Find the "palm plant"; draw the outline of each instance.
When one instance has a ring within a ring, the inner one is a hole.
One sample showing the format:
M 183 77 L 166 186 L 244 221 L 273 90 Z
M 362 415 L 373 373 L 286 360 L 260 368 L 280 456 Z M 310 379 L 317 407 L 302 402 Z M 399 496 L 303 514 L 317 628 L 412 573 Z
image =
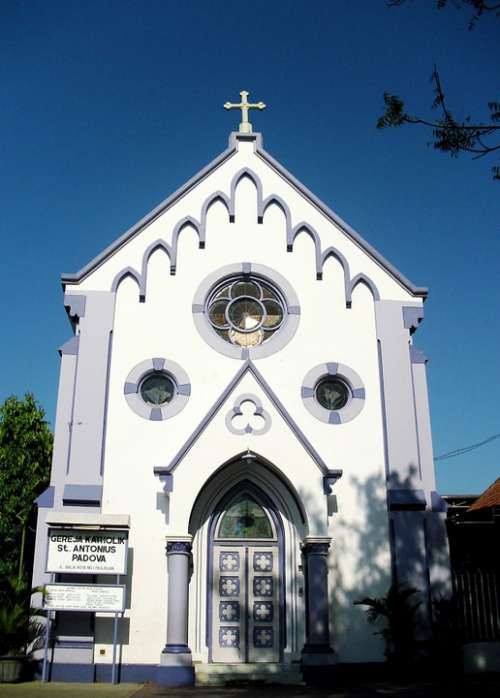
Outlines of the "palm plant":
M 380 621 L 385 621 L 384 627 L 373 634 L 383 636 L 385 643 L 385 655 L 388 662 L 402 666 L 408 666 L 415 661 L 417 654 L 417 641 L 415 636 L 416 614 L 422 601 L 415 599 L 415 595 L 419 593 L 418 589 L 412 587 L 406 584 L 396 582 L 392 584 L 387 593 L 381 597 L 367 597 L 354 601 L 354 605 L 360 605 L 369 606 L 366 612 L 368 623 L 374 624 Z
M 35 611 L 31 609 L 29 603 L 28 588 L 24 580 L 14 577 L 6 577 L 1 585 L 0 598 L 0 656 L 24 656 L 30 644 L 35 640 L 40 637 L 44 626 L 34 616 Z

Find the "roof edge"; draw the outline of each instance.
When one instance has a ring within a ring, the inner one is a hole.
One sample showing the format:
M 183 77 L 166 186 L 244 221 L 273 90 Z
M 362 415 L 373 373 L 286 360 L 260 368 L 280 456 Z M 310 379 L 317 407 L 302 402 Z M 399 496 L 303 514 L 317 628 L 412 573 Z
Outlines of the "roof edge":
M 66 284 L 78 284 L 108 259 L 112 255 L 187 193 L 232 156 L 237 150 L 237 140 L 251 140 L 255 142 L 255 153 L 271 167 L 325 216 L 338 226 L 340 230 L 372 258 L 376 263 L 393 277 L 399 284 L 413 295 L 421 298 L 425 301 L 428 294 L 428 288 L 416 286 L 373 247 L 353 228 L 314 194 L 262 147 L 262 137 L 260 133 L 244 134 L 232 132 L 229 137 L 229 144 L 226 149 L 162 202 L 114 241 L 76 273 L 61 273 L 61 281 L 64 289 Z
M 420 297 L 425 301 L 428 295 L 428 288 L 416 286 L 371 245 L 353 228 L 314 194 L 261 146 L 257 141 L 256 148 L 256 153 L 293 186 L 297 190 L 334 223 L 363 250 L 380 266 L 396 279 L 396 281 L 413 295 Z
M 143 229 L 157 218 L 169 207 L 175 203 L 234 154 L 237 148 L 235 140 L 230 137 L 229 146 L 225 150 L 158 205 L 119 237 L 77 272 L 61 274 L 61 281 L 64 289 L 65 284 L 77 284 L 84 280 L 89 274 L 103 264 L 109 256 L 114 253 L 137 235 Z
M 497 478 L 476 500 L 468 509 L 467 512 L 477 511 L 500 506 L 500 478 Z

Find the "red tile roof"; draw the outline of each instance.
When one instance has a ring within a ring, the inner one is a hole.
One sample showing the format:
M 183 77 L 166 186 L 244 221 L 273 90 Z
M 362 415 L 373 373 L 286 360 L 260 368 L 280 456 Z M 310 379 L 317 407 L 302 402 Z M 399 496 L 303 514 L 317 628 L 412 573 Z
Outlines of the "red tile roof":
M 477 510 L 496 506 L 500 506 L 500 477 L 493 484 L 489 486 L 483 494 L 471 505 L 467 511 Z

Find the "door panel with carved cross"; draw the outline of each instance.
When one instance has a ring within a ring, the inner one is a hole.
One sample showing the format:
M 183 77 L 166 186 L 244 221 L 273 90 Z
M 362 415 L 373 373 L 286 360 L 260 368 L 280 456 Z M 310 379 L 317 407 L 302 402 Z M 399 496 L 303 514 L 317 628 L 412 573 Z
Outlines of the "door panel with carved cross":
M 248 564 L 248 606 L 247 610 L 248 628 L 248 662 L 279 662 L 279 582 L 278 547 L 253 546 L 247 548 Z
M 248 540 L 248 545 L 214 544 L 213 549 L 212 617 L 212 661 L 228 663 L 259 662 L 278 662 L 280 645 L 279 570 L 279 549 L 277 545 L 254 545 Z

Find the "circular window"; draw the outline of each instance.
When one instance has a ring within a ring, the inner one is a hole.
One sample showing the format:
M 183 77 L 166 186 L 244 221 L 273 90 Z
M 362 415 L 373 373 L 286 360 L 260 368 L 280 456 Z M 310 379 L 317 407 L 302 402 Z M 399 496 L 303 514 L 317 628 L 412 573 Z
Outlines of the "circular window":
M 207 314 L 213 329 L 226 341 L 241 347 L 255 347 L 269 340 L 280 327 L 285 317 L 286 305 L 279 291 L 257 277 L 244 274 L 227 280 L 216 286 L 208 298 L 207 305 Z
M 195 294 L 192 307 L 194 323 L 199 333 L 206 343 L 223 355 L 237 359 L 256 359 L 268 356 L 280 350 L 291 340 L 298 328 L 300 317 L 300 309 L 297 296 L 288 281 L 273 269 L 259 264 L 244 262 L 223 267 L 213 272 L 202 281 Z
M 349 390 L 346 384 L 337 378 L 328 376 L 328 377 L 321 379 L 316 386 L 316 399 L 322 407 L 330 411 L 342 409 L 347 404 L 349 397 Z
M 175 362 L 162 358 L 153 358 L 139 363 L 129 372 L 124 387 L 125 398 L 130 408 L 139 416 L 154 421 L 161 421 L 172 417 L 181 411 L 188 402 L 191 391 L 189 379 L 185 371 Z
M 161 372 L 153 372 L 145 377 L 142 381 L 140 387 L 140 393 L 143 400 L 152 405 L 163 405 L 170 402 L 174 396 L 175 390 L 175 384 L 168 374 Z
M 314 417 L 328 424 L 340 424 L 348 422 L 355 418 L 362 410 L 365 400 L 365 388 L 359 375 L 349 367 L 343 364 L 331 362 L 316 366 L 308 372 L 303 381 L 301 393 L 304 404 L 307 409 Z

